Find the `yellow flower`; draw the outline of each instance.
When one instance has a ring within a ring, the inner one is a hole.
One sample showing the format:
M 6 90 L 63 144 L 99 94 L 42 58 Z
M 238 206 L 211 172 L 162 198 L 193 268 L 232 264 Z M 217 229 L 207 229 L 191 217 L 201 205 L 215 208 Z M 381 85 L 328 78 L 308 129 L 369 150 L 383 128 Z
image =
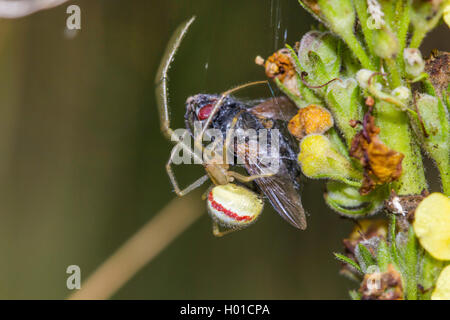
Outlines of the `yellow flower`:
M 439 260 L 450 260 L 450 199 L 446 196 L 440 193 L 432 193 L 420 203 L 415 212 L 415 220 L 413 224 L 414 230 L 422 246 L 435 258 Z M 450 281 L 449 279 L 448 289 L 450 293 Z M 449 271 L 449 278 L 450 276 L 450 269 Z
M 431 297 L 432 300 L 450 300 L 450 265 L 447 265 L 441 272 L 436 284 L 436 287 Z
M 448 0 L 444 5 L 443 17 L 446 24 L 450 27 L 450 0 Z

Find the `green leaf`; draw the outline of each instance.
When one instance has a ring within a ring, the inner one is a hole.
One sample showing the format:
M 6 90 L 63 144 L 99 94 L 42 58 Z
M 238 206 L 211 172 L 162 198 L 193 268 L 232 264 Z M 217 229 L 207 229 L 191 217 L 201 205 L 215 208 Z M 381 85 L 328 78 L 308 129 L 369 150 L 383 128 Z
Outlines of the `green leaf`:
M 307 3 L 311 1 L 306 1 L 298 0 L 299 4 L 315 18 L 320 22 L 322 23 L 326 23 L 322 20 L 322 17 L 311 9 L 310 5 Z
M 298 60 L 301 66 L 301 70 L 307 73 L 308 75 L 305 80 L 312 86 L 320 86 L 335 78 L 339 77 L 339 72 L 341 65 L 340 45 L 339 44 L 340 40 L 328 32 L 310 31 L 303 36 L 300 45 L 298 55 Z M 318 95 L 323 96 L 326 88 L 313 89 Z
M 349 152 L 347 147 L 345 143 L 342 140 L 338 133 L 334 127 L 333 127 L 328 130 L 326 134 L 335 149 L 349 160 L 352 160 L 350 156 L 349 157 Z
M 450 196 L 450 118 L 442 100 L 437 95 L 423 94 L 419 94 L 416 99 L 416 104 L 417 111 L 420 117 L 410 120 L 414 129 L 415 135 L 420 142 L 422 147 L 435 162 L 441 176 L 441 180 L 445 194 Z
M 369 216 L 379 211 L 383 206 L 384 200 L 386 196 L 386 192 L 385 188 L 378 188 L 368 195 L 364 196 L 360 195 L 359 188 L 353 187 L 346 184 L 335 181 L 329 181 L 327 184 L 327 190 L 325 194 L 325 200 L 328 206 L 343 216 L 354 218 L 360 218 Z
M 373 44 L 372 40 L 373 32 L 371 28 L 370 29 L 368 25 L 368 21 L 369 15 L 367 9 L 367 0 L 354 0 L 353 3 L 355 7 L 360 23 L 361 27 L 365 40 L 365 42 L 370 51 L 372 56 L 374 55 L 373 52 Z
M 381 8 L 384 14 L 384 19 L 387 24 L 390 28 L 394 29 L 396 23 L 395 18 L 396 8 L 395 8 L 397 0 L 394 1 L 390 0 L 378 0 L 378 2 L 381 6 Z
M 435 259 L 425 251 L 426 250 L 421 249 L 421 253 L 419 261 L 421 261 L 420 266 L 420 270 L 419 283 L 423 289 L 423 291 L 419 292 L 419 299 L 424 300 L 429 300 L 434 287 L 438 277 L 446 262 Z
M 397 267 L 398 266 L 399 266 L 400 259 L 396 241 L 396 216 L 393 214 L 391 214 L 391 221 L 389 225 L 389 237 L 390 251 L 393 261 Z
M 378 247 L 377 254 L 377 261 L 381 272 L 386 272 L 388 266 L 391 262 L 391 256 L 389 250 L 388 244 L 385 240 L 381 240 Z
M 363 274 L 363 272 L 360 267 L 356 262 L 349 258 L 344 255 L 338 253 L 334 253 L 335 256 L 337 260 L 338 260 L 349 265 L 355 269 L 362 274 Z
M 371 266 L 373 266 L 377 264 L 373 256 L 369 250 L 363 244 L 359 243 L 356 250 L 355 249 L 355 254 L 357 258 L 362 270 L 365 271 Z
M 306 105 L 311 104 L 322 104 L 322 101 L 312 90 L 305 86 L 305 85 L 301 80 L 300 75 L 304 70 L 301 65 L 297 55 L 295 51 L 290 45 L 286 44 L 286 48 L 290 51 L 290 55 L 294 63 L 296 69 L 298 81 L 298 87 L 303 99 L 306 101 Z
M 406 295 L 408 300 L 417 300 L 417 256 L 416 239 L 413 228 L 411 225 L 408 232 L 408 239 L 405 248 L 404 252 L 404 256 L 406 279 Z
M 350 146 L 353 138 L 358 130 L 350 125 L 350 120 L 362 120 L 362 109 L 360 91 L 356 80 L 352 78 L 348 78 L 340 81 L 336 81 L 328 85 L 325 97 L 328 107 L 333 114 L 337 126 L 345 138 L 348 147 Z
M 361 294 L 355 290 L 351 290 L 350 292 L 349 290 L 349 294 L 352 300 L 361 300 Z
M 398 4 L 400 4 L 400 7 L 396 14 L 397 15 L 396 19 L 397 23 L 397 35 L 399 43 L 400 48 L 399 49 L 399 53 L 397 57 L 397 62 L 400 67 L 402 72 L 404 71 L 404 67 L 403 52 L 406 46 L 407 42 L 407 38 L 410 21 L 410 13 L 412 2 L 412 0 L 398 0 Z

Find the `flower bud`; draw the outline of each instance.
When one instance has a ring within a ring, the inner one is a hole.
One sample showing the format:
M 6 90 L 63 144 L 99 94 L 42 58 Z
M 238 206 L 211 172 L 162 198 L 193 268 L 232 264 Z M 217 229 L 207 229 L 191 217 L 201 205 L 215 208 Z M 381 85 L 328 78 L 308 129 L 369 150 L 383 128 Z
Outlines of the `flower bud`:
M 411 98 L 411 93 L 410 89 L 404 86 L 401 86 L 396 88 L 392 91 L 392 95 L 396 98 L 402 102 L 406 104 Z
M 435 258 L 439 260 L 450 260 L 450 198 L 440 193 L 432 193 L 419 204 L 415 212 L 415 219 L 413 226 L 415 232 L 423 248 Z
M 380 57 L 384 59 L 393 59 L 397 55 L 399 48 L 397 37 L 385 26 L 380 29 L 375 29 L 373 32 L 373 46 L 375 54 Z
M 327 190 L 324 197 L 328 206 L 343 216 L 356 218 L 371 215 L 383 208 L 383 204 L 385 193 L 383 188 L 376 189 L 368 195 L 361 195 L 358 188 L 340 182 L 332 181 L 327 182 Z
M 404 55 L 405 69 L 406 73 L 409 78 L 415 78 L 417 77 L 424 71 L 425 63 L 419 50 L 415 48 L 406 48 L 404 51 Z
M 295 67 L 290 56 L 289 50 L 285 48 L 279 50 L 266 59 L 264 65 L 266 74 L 269 78 L 274 79 L 278 79 L 290 92 L 296 96 L 301 96 L 298 89 L 297 78 Z M 256 59 L 255 63 L 262 63 L 260 59 Z
M 318 105 L 311 104 L 306 107 L 299 109 L 297 114 L 289 121 L 288 128 L 290 133 L 300 141 L 303 137 L 312 133 L 316 133 L 320 134 L 324 133 L 333 126 L 333 118 L 330 112 L 324 108 Z
M 302 139 L 300 146 L 300 152 L 298 156 L 298 161 L 301 166 L 303 173 L 310 178 L 326 178 L 345 182 L 349 184 L 358 185 L 362 177 L 361 173 L 355 169 L 349 160 L 335 149 L 330 141 L 326 136 L 318 134 L 310 134 Z
M 349 147 L 352 139 L 358 130 L 350 125 L 352 120 L 362 120 L 362 107 L 360 103 L 360 95 L 358 86 L 356 80 L 352 78 L 348 78 L 340 81 L 336 81 L 328 85 L 325 97 L 326 102 L 329 108 L 335 117 L 336 122 L 339 129 L 343 135 Z
M 360 69 L 356 74 L 356 79 L 359 85 L 362 89 L 367 89 L 369 85 L 369 81 L 374 71 L 373 71 L 366 69 Z

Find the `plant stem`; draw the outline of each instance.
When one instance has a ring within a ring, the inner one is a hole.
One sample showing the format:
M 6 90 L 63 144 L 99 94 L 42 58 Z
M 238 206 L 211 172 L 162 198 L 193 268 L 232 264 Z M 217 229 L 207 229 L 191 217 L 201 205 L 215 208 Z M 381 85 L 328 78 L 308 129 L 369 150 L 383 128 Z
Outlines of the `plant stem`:
M 401 77 L 395 59 L 390 58 L 385 60 L 386 67 L 388 71 L 389 76 L 389 80 L 391 88 L 392 89 L 393 89 L 401 85 Z
M 414 143 L 413 136 L 409 126 L 409 120 L 407 115 L 392 104 L 383 101 L 376 104 L 376 113 L 377 111 L 376 122 L 377 126 L 380 127 L 380 137 L 383 142 L 392 149 L 403 154 L 404 158 L 402 162 L 402 174 L 399 180 L 393 184 L 394 188 L 399 195 L 404 195 L 419 194 L 427 187 L 422 160 L 418 146 Z
M 406 287 L 407 300 L 417 300 L 418 293 L 417 286 L 418 271 L 417 262 L 417 240 L 415 236 L 414 230 L 411 226 L 408 231 L 408 240 L 405 251 L 404 255 L 406 267 L 407 270 L 403 270 L 405 271 L 407 280 Z
M 403 52 L 406 46 L 407 39 L 407 35 L 410 21 L 410 14 L 411 0 L 399 0 L 402 2 L 402 6 L 397 15 L 399 21 L 398 25 L 397 36 L 399 43 L 399 52 L 397 58 L 397 63 L 403 73 L 404 70 Z
M 450 197 L 450 166 L 448 162 L 445 164 L 441 164 L 437 163 L 437 166 L 440 173 L 441 181 L 443 192 L 446 195 Z
M 415 29 L 413 35 L 411 39 L 410 46 L 408 47 L 415 48 L 419 48 L 419 47 L 427 32 L 426 30 L 422 29 Z
M 69 297 L 70 300 L 103 299 L 108 299 L 141 269 L 170 244 L 178 236 L 200 217 L 204 211 L 204 204 L 201 200 L 201 191 L 196 191 L 182 198 L 177 198 L 173 200 L 146 224 L 96 270 L 81 287 L 81 289 Z
M 415 25 L 410 45 L 411 48 L 419 48 L 419 47 L 423 40 L 426 34 L 436 26 L 440 20 L 441 16 L 442 17 L 444 6 L 442 5 L 437 13 L 435 13 L 433 17 L 425 22 L 417 25 Z
M 360 21 L 362 31 L 364 35 L 365 41 L 371 55 L 374 56 L 372 37 L 373 33 L 371 29 L 368 27 L 367 23 L 368 19 L 367 4 L 366 0 L 354 0 L 353 2 L 359 19 Z
M 363 67 L 370 70 L 375 70 L 375 68 L 371 60 L 366 53 L 364 49 L 354 34 L 350 32 L 346 32 L 346 33 L 341 35 L 343 39 L 358 59 Z

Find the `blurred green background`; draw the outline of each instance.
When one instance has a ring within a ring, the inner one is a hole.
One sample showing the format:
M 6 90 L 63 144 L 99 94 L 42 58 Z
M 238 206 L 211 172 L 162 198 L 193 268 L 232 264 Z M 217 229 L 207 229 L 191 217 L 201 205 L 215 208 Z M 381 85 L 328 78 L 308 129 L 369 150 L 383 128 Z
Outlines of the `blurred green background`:
M 178 24 L 195 13 L 198 18 L 183 44 L 170 73 L 170 91 L 174 127 L 183 127 L 184 102 L 187 97 L 198 92 L 218 93 L 243 82 L 264 79 L 264 71 L 253 63 L 256 55 L 266 56 L 286 42 L 297 42 L 314 22 L 294 0 L 164 0 L 79 0 L 20 19 L 0 20 L 0 299 L 62 299 L 71 293 L 66 287 L 66 267 L 72 264 L 80 265 L 83 280 L 174 196 L 164 169 L 171 146 L 160 133 L 154 94 L 154 76 L 168 39 Z M 246 230 L 218 239 L 211 234 L 210 220 L 206 214 L 123 287 L 113 298 L 124 299 L 346 299 L 348 288 L 356 285 L 338 274 L 339 264 L 333 259 L 332 252 L 341 250 L 341 240 L 352 228 L 352 222 L 341 219 L 327 208 L 322 200 L 323 184 L 318 182 L 305 184 L 304 205 L 310 215 L 308 230 L 300 232 L 288 225 L 268 206 L 258 223 Z M 82 30 L 73 36 L 65 31 L 66 9 L 70 3 L 81 7 Z M 434 46 L 448 51 L 448 31 L 441 27 L 436 30 L 423 46 L 426 55 Z M 177 168 L 177 174 L 184 185 L 197 177 L 200 171 L 189 166 Z M 259 89 L 262 95 L 268 95 L 267 89 Z

